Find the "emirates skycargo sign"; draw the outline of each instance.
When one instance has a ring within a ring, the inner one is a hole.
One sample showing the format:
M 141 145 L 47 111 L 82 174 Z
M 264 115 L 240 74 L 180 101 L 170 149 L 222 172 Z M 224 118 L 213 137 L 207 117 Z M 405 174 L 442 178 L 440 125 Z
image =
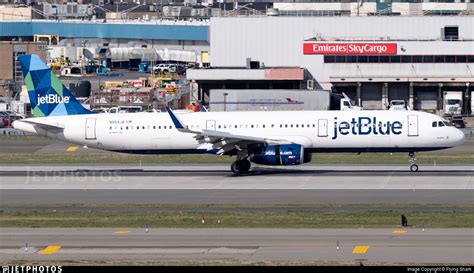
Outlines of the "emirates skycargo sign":
M 337 55 L 376 55 L 393 54 L 397 54 L 397 43 L 305 43 L 303 48 L 304 54 L 314 54 Z

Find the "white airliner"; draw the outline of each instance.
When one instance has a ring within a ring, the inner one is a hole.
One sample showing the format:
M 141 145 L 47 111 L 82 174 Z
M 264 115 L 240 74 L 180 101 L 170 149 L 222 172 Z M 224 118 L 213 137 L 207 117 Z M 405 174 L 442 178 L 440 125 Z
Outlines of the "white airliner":
M 295 165 L 310 162 L 312 153 L 342 152 L 408 152 L 411 171 L 418 171 L 418 167 L 415 163 L 415 152 L 439 150 L 461 145 L 464 141 L 464 134 L 439 116 L 427 113 L 414 111 L 287 111 L 253 112 L 174 112 L 168 108 L 166 113 L 135 113 L 95 114 L 82 107 L 45 64 L 35 55 L 23 55 L 19 57 L 28 90 L 34 117 L 13 122 L 15 128 L 54 139 L 94 148 L 125 153 L 144 154 L 200 154 L 204 153 L 236 156 L 237 160 L 230 166 L 233 173 L 243 173 L 249 171 L 252 162 L 264 165 Z

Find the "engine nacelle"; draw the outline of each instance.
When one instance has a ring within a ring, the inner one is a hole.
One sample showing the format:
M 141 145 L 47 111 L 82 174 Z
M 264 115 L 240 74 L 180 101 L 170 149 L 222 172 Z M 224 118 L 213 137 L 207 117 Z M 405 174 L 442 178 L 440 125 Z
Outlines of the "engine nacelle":
M 275 145 L 260 147 L 252 150 L 250 156 L 250 161 L 258 164 L 267 165 L 297 165 L 311 161 L 311 153 L 305 152 L 303 146 L 298 144 L 286 144 L 282 145 Z

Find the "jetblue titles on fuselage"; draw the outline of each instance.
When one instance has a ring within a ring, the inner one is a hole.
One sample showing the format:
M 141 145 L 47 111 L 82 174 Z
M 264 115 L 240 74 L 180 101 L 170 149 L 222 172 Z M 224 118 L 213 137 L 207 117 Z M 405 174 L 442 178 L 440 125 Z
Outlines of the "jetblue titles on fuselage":
M 357 135 L 400 135 L 402 132 L 403 124 L 399 121 L 377 121 L 377 117 L 364 117 L 352 118 L 351 121 L 344 121 L 338 122 L 337 117 L 334 117 L 334 134 L 332 138 L 333 140 L 338 138 L 338 135 L 350 135 L 348 134 Z

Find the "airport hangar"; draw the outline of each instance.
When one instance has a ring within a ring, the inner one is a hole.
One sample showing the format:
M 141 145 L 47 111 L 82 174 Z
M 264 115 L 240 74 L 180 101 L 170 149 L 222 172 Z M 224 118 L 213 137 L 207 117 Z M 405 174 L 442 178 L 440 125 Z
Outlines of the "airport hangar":
M 331 89 L 336 92 L 345 92 L 356 104 L 366 109 L 385 109 L 390 100 L 399 99 L 406 100 L 411 109 L 429 111 L 434 113 L 443 114 L 443 91 L 456 91 L 463 95 L 464 113 L 470 114 L 470 97 L 474 87 L 474 28 L 472 16 L 428 16 L 408 17 L 383 16 L 343 17 L 339 16 L 327 17 L 301 17 L 268 16 L 264 17 L 210 18 L 210 69 L 190 70 L 187 74 L 187 79 L 195 81 L 194 88 L 195 96 L 206 103 L 209 89 L 274 89 L 278 88 L 295 89 Z

